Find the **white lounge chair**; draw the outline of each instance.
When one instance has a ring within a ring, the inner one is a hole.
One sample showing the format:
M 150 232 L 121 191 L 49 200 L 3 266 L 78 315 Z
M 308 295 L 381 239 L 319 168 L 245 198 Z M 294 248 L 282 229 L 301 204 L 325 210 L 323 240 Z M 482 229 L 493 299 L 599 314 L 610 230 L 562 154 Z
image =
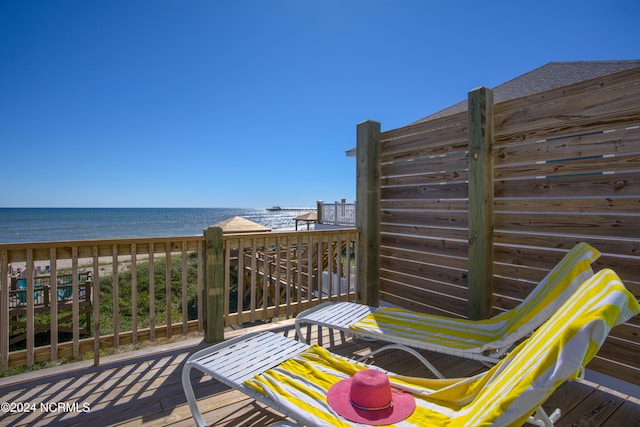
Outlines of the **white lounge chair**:
M 626 289 L 616 274 L 608 269 L 598 273 L 583 283 L 561 307 L 535 332 L 489 370 L 473 377 L 459 379 L 432 379 L 402 376 L 387 372 L 392 386 L 415 395 L 416 408 L 412 415 L 395 425 L 402 426 L 448 425 L 520 425 L 526 421 L 543 426 L 550 426 L 561 416 L 557 410 L 549 417 L 541 408 L 542 403 L 566 380 L 581 378 L 583 368 L 596 354 L 612 327 L 622 323 L 640 312 L 640 304 Z M 312 346 L 269 332 L 263 332 L 239 337 L 200 351 L 189 357 L 183 369 L 182 382 L 193 417 L 199 427 L 206 425 L 197 405 L 190 378 L 191 369 L 200 370 L 227 385 L 241 391 L 303 425 L 313 426 L 356 425 L 338 415 L 327 402 L 327 394 L 332 385 L 366 368 L 379 369 L 335 355 L 316 345 Z M 279 425 L 293 425 L 287 420 Z
M 441 374 L 425 359 L 413 349 L 429 350 L 481 361 L 492 365 L 499 361 L 513 345 L 530 334 L 553 314 L 573 293 L 580 283 L 593 275 L 591 264 L 601 255 L 596 249 L 585 243 L 580 243 L 571 249 L 517 307 L 488 319 L 476 321 L 421 313 L 401 308 L 383 307 L 379 308 L 348 302 L 326 302 L 301 313 L 296 317 L 295 326 L 298 339 L 304 341 L 302 329 L 306 325 L 318 325 L 362 337 L 391 343 L 375 352 L 379 352 L 392 348 L 404 350 L 416 356 L 440 378 Z

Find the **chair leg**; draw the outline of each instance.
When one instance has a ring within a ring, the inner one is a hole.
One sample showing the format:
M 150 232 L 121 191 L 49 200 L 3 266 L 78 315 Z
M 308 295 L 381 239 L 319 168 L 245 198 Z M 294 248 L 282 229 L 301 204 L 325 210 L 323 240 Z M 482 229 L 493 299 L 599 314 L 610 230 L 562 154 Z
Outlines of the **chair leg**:
M 428 368 L 437 378 L 441 379 L 445 378 L 440 371 L 436 368 L 423 356 L 415 350 L 409 347 L 403 345 L 395 344 L 390 344 L 373 351 L 372 351 L 366 355 L 359 358 L 358 361 L 361 361 L 367 358 L 386 350 L 391 349 L 395 349 L 402 350 L 414 356 Z
M 560 409 L 556 409 L 551 415 L 547 415 L 543 408 L 539 407 L 534 414 L 535 415 L 530 416 L 527 422 L 542 427 L 553 427 L 556 421 L 560 418 L 561 414 Z
M 302 333 L 302 326 L 301 322 L 295 322 L 296 338 L 297 336 L 298 341 L 303 342 L 303 343 L 306 342 L 308 343 L 308 341 L 306 341 Z
M 190 374 L 192 367 L 187 361 L 184 367 L 182 373 L 182 383 L 183 387 L 192 416 L 197 426 L 202 427 L 206 427 L 207 425 L 202 416 L 197 405 L 197 400 L 194 393 L 191 382 Z

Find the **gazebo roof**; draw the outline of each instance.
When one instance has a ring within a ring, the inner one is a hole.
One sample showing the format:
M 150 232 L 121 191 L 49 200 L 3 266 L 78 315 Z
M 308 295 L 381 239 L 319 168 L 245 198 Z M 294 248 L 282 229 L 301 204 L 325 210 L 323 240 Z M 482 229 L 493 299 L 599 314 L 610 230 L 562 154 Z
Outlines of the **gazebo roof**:
M 271 229 L 260 224 L 254 222 L 239 216 L 235 216 L 217 223 L 213 226 L 222 228 L 224 233 L 239 233 L 260 232 L 271 231 Z
M 307 229 L 309 229 L 309 224 L 313 222 L 313 223 L 317 223 L 317 213 L 315 212 L 309 212 L 298 216 L 294 218 L 295 224 L 295 229 L 298 230 L 298 223 L 302 221 L 307 223 Z
M 317 213 L 313 212 L 310 212 L 303 214 L 294 218 L 294 220 L 299 221 L 317 221 Z

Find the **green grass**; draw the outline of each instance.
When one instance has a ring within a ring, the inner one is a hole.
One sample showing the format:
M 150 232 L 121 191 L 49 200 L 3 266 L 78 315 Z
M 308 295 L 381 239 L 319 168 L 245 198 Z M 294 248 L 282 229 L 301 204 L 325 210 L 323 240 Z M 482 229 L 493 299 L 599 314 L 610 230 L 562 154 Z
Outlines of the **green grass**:
M 125 332 L 132 330 L 133 307 L 132 288 L 132 273 L 130 267 L 122 268 L 118 275 L 118 331 Z M 137 320 L 138 330 L 150 327 L 149 260 L 138 261 L 136 270 L 137 286 Z M 99 277 L 100 301 L 100 336 L 114 334 L 113 283 L 114 278 L 111 274 Z M 154 260 L 154 274 L 156 325 L 166 325 L 167 302 L 166 293 L 166 257 Z M 182 322 L 182 257 L 178 255 L 171 257 L 171 320 L 173 324 Z M 194 253 L 187 256 L 187 304 L 188 320 L 197 319 L 197 255 Z M 87 319 L 85 315 L 80 315 L 79 326 L 82 332 L 80 338 L 88 338 L 93 336 L 93 311 L 90 315 L 91 328 L 87 328 Z M 35 334 L 34 343 L 36 347 L 50 344 L 50 332 L 40 332 Z M 50 324 L 50 313 L 37 313 L 34 317 L 35 324 L 46 325 Z M 58 332 L 58 342 L 71 341 L 72 333 Z M 10 351 L 26 349 L 26 342 L 22 341 L 11 345 Z M 12 328 L 11 334 L 15 335 L 24 332 L 24 328 Z M 59 326 L 73 327 L 70 320 L 65 322 L 59 322 Z M 69 315 L 69 310 L 59 313 L 59 319 Z M 24 322 L 24 316 L 20 316 L 20 320 Z
M 136 274 L 137 284 L 137 324 L 139 329 L 148 328 L 150 324 L 150 295 L 149 290 L 150 278 L 148 261 L 137 262 Z M 118 311 L 119 331 L 128 331 L 132 329 L 133 308 L 132 287 L 132 273 L 130 269 L 118 273 Z M 156 319 L 156 325 L 165 324 L 167 309 L 166 286 L 166 258 L 154 260 L 154 291 Z M 100 330 L 102 336 L 114 333 L 113 322 L 113 276 L 100 277 Z M 182 256 L 173 256 L 171 260 L 171 317 L 172 323 L 182 322 Z M 187 311 L 189 320 L 197 319 L 197 254 L 189 254 L 187 261 Z

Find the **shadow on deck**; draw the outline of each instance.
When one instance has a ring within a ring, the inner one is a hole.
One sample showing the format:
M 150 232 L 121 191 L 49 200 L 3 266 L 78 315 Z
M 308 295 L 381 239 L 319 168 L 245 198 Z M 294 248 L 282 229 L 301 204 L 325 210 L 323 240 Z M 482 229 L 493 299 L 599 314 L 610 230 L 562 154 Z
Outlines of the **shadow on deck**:
M 201 339 L 190 339 L 171 344 L 105 357 L 101 365 L 95 368 L 90 362 L 82 362 L 0 379 L 0 401 L 12 403 L 16 412 L 3 411 L 0 415 L 0 425 L 24 426 L 45 425 L 124 425 L 183 426 L 194 425 L 181 385 L 182 365 L 189 355 L 206 346 Z M 640 399 L 586 381 L 564 383 L 543 406 L 550 412 L 558 406 L 563 414 L 557 425 L 622 426 L 640 426 Z M 281 415 L 248 398 L 244 395 L 194 371 L 192 380 L 203 416 L 211 426 L 263 426 L 282 419 Z M 320 336 L 316 328 L 309 329 L 313 340 L 339 354 L 353 356 L 364 353 L 379 344 L 349 338 L 323 328 Z M 423 376 L 431 376 L 429 372 L 412 357 L 401 352 L 384 352 L 374 358 L 375 363 L 395 372 Z M 485 369 L 479 362 L 431 353 L 428 358 L 448 377 L 468 376 Z M 251 329 L 269 329 L 293 338 L 295 334 L 292 320 Z M 228 333 L 227 338 L 247 332 L 243 330 Z

